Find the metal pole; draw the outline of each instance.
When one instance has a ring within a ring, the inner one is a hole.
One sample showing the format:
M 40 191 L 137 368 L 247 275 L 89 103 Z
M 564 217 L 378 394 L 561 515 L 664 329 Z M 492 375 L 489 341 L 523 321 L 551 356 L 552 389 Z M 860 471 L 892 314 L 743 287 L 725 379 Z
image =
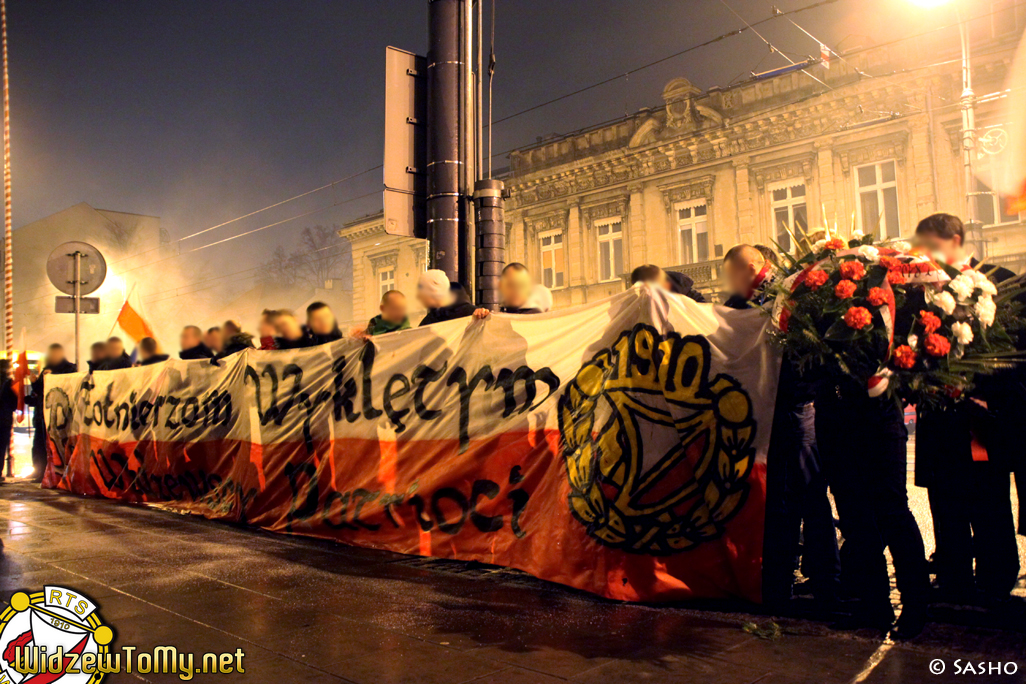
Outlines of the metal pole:
M 968 27 L 960 9 L 956 4 L 956 10 L 960 33 L 962 52 L 962 73 L 963 89 L 961 97 L 963 152 L 963 164 L 966 204 L 965 224 L 970 227 L 970 231 L 975 237 L 979 230 L 979 239 L 975 240 L 977 249 L 976 257 L 982 260 L 986 257 L 985 241 L 982 234 L 982 226 L 977 224 L 975 202 L 979 193 L 975 192 L 974 156 L 976 152 L 975 99 L 972 83 L 970 43 Z
M 2 26 L 3 93 L 4 143 L 4 279 L 5 313 L 4 342 L 8 359 L 12 358 L 14 342 L 13 307 L 13 259 L 12 236 L 11 172 L 10 155 L 10 126 L 7 35 L 6 4 L 5 0 L 0 0 L 0 22 Z
M 476 210 L 475 224 L 477 236 L 476 263 L 476 297 L 478 305 L 493 311 L 498 311 L 500 301 L 499 282 L 505 263 L 505 251 L 504 182 L 497 180 L 479 180 L 475 185 L 474 197 Z
M 451 281 L 458 281 L 457 271 L 460 188 L 459 124 L 461 61 L 459 47 L 459 23 L 460 0 L 429 0 L 429 44 L 428 65 L 429 91 L 428 114 L 428 177 L 427 222 L 431 247 L 430 262 L 432 267 L 445 271 Z
M 489 60 L 488 89 L 488 147 L 487 151 L 488 159 L 488 177 L 490 180 L 493 176 L 493 151 L 492 147 L 493 137 L 492 131 L 493 123 L 493 85 L 495 61 L 495 19 L 496 5 L 495 0 L 492 0 L 491 15 L 490 19 L 491 25 L 490 55 Z
M 80 368 L 80 320 L 81 298 L 81 263 L 82 253 L 76 250 L 73 256 L 75 261 L 74 268 L 74 277 L 75 333 L 75 358 L 76 368 Z
M 461 137 L 460 152 L 463 172 L 461 176 L 460 191 L 460 218 L 458 238 L 458 255 L 457 264 L 458 280 L 469 292 L 473 292 L 474 261 L 473 252 L 474 235 L 472 223 L 474 211 L 472 198 L 475 174 L 474 129 L 474 111 L 475 107 L 473 61 L 473 9 L 472 0 L 462 0 L 461 27 L 461 59 L 463 63 L 462 79 L 460 127 Z
M 477 69 L 475 81 L 476 96 L 475 119 L 475 140 L 476 156 L 475 181 L 483 178 L 484 165 L 483 152 L 484 148 L 483 139 L 483 106 L 484 98 L 483 93 L 484 53 L 483 30 L 484 14 L 483 10 L 484 0 L 477 0 Z

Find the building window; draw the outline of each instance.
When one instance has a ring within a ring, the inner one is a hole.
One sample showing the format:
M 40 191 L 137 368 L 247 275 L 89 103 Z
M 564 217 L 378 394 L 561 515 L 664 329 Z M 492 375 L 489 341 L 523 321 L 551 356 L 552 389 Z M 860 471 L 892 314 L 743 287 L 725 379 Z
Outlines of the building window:
M 688 264 L 709 261 L 709 245 L 707 205 L 704 201 L 694 203 L 677 205 L 675 209 L 677 214 L 678 242 L 681 250 L 681 264 Z
M 618 279 L 623 272 L 623 242 L 622 219 L 618 217 L 594 223 L 598 234 L 599 248 L 599 264 L 600 280 L 604 282 Z
M 806 198 L 806 187 L 804 183 L 793 183 L 770 188 L 771 206 L 774 223 L 774 231 L 777 243 L 784 252 L 793 253 L 797 245 L 792 244 L 791 234 L 800 242 L 808 234 L 808 214 Z
M 379 271 L 379 294 L 381 298 L 388 292 L 396 289 L 395 284 L 395 267 L 389 267 Z
M 980 193 L 976 195 L 977 220 L 984 225 L 992 225 L 1016 223 L 1023 219 L 1022 215 L 1006 213 L 1006 208 L 1009 197 L 1000 194 L 996 189 L 1014 187 L 1014 182 L 1009 184 L 1012 175 L 1007 154 L 988 154 L 984 152 L 977 161 L 975 167 L 975 192 Z
M 566 286 L 564 248 L 564 237 L 561 231 L 539 234 L 541 250 L 542 276 L 544 286 L 554 290 Z
M 857 209 L 859 216 L 859 223 L 864 233 L 876 235 L 881 239 L 896 238 L 900 236 L 900 232 L 895 160 L 860 166 L 855 169 L 858 186 L 858 198 Z

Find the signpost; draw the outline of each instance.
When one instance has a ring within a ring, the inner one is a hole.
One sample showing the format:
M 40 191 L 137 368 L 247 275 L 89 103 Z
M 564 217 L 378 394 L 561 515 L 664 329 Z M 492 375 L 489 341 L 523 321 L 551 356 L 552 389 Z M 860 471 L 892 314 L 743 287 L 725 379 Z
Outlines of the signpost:
M 56 313 L 75 313 L 75 365 L 80 367 L 80 313 L 99 313 L 99 298 L 89 298 L 83 301 L 83 296 L 93 293 L 103 284 L 106 274 L 106 262 L 98 250 L 87 243 L 74 241 L 62 244 L 53 251 L 48 259 L 46 268 L 49 280 L 56 288 L 70 297 L 57 297 Z
M 384 213 L 385 229 L 388 234 L 412 237 L 427 238 L 426 206 L 427 196 L 427 79 L 426 58 L 389 46 L 386 51 L 384 182 Z

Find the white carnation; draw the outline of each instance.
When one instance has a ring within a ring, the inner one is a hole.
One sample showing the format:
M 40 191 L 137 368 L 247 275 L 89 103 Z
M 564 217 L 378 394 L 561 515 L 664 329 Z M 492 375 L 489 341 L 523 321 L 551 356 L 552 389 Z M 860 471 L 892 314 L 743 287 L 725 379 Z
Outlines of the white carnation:
M 864 231 L 860 229 L 856 229 L 852 231 L 851 238 L 854 240 L 862 240 L 865 236 Z
M 976 288 L 973 278 L 965 274 L 958 276 L 949 282 L 948 286 L 952 292 L 956 295 L 959 301 L 967 300 L 973 293 Z
M 954 297 L 950 292 L 942 291 L 943 292 L 932 294 L 931 303 L 941 309 L 948 316 L 952 315 L 956 307 L 956 302 Z
M 985 277 L 984 277 L 982 281 L 977 282 L 977 288 L 980 289 L 983 294 L 991 297 L 997 295 L 997 288 L 994 283 Z
M 971 278 L 978 287 L 983 281 L 990 281 L 985 274 L 976 269 L 971 269 L 964 272 L 964 276 L 965 275 Z
M 858 248 L 858 255 L 871 263 L 878 263 L 880 256 L 879 251 L 876 247 L 869 245 L 863 245 Z
M 953 336 L 957 342 L 962 345 L 969 345 L 973 340 L 974 336 L 971 326 L 965 322 L 956 322 L 951 325 Z
M 974 312 L 982 327 L 990 327 L 994 322 L 997 307 L 993 300 L 987 296 L 981 296 L 974 307 Z
M 907 335 L 907 343 L 910 348 L 915 349 L 918 343 L 918 336 L 914 334 Z
M 890 247 L 897 251 L 901 253 L 905 253 L 909 252 L 912 248 L 911 244 L 905 241 L 899 241 L 891 244 Z
M 817 253 L 823 251 L 826 245 L 827 241 L 826 239 L 821 239 L 817 241 L 812 245 L 812 252 Z

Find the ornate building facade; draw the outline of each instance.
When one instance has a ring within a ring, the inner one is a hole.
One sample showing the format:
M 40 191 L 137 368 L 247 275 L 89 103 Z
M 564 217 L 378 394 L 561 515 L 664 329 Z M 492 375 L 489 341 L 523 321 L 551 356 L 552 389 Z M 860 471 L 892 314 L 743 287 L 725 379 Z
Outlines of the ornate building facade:
M 910 236 L 920 218 L 938 210 L 965 215 L 967 193 L 962 179 L 960 98 L 962 87 L 956 36 L 942 33 L 880 47 L 849 49 L 829 64 L 703 92 L 683 78 L 674 79 L 664 88 L 662 106 L 568 135 L 552 137 L 512 153 L 507 183 L 507 260 L 524 262 L 553 293 L 556 307 L 572 306 L 622 291 L 631 268 L 652 262 L 689 273 L 706 293 L 716 295 L 723 253 L 738 242 L 759 243 L 793 251 L 795 239 L 824 225 L 847 236 L 854 226 L 883 237 Z M 973 234 L 977 254 L 1020 271 L 1026 263 L 1026 231 L 1020 216 L 1005 215 L 1003 199 L 991 193 L 988 180 L 1006 172 L 1002 151 L 1008 139 L 998 113 L 1004 79 L 1024 22 L 1013 12 L 991 15 L 985 25 L 974 25 L 973 75 L 979 100 L 976 211 L 984 226 Z M 375 265 L 378 252 L 369 249 L 363 257 L 354 242 L 354 260 L 365 284 L 373 286 L 387 265 Z M 390 238 L 399 252 L 424 249 L 415 241 Z M 369 229 L 372 219 L 342 229 L 360 234 Z M 424 265 L 411 256 L 410 269 Z

